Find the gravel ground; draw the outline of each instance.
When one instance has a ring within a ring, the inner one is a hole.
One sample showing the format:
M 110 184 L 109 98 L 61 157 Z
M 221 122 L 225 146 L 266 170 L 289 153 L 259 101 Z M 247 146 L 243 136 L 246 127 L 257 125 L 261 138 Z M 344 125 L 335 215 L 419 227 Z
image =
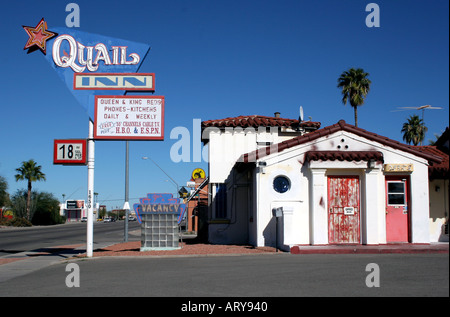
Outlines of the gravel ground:
M 271 247 L 256 247 L 245 245 L 226 245 L 200 244 L 192 244 L 180 243 L 181 248 L 176 250 L 140 251 L 140 241 L 130 242 L 117 244 L 98 250 L 94 251 L 93 256 L 95 257 L 108 256 L 159 256 L 182 255 L 207 255 L 230 254 L 251 254 L 272 253 L 276 252 L 276 249 Z

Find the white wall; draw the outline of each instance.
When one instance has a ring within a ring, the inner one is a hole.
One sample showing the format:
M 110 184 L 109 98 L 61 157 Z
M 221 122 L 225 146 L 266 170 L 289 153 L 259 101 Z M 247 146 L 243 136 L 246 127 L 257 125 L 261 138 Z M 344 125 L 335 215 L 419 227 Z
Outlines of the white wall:
M 255 240 L 258 246 L 270 245 L 274 246 L 275 240 L 275 227 L 271 211 L 274 207 L 285 206 L 293 210 L 290 218 L 295 225 L 285 226 L 285 244 L 328 244 L 327 175 L 359 175 L 361 186 L 361 224 L 362 232 L 361 236 L 363 244 L 382 244 L 386 242 L 385 189 L 384 174 L 380 163 L 372 170 L 367 169 L 367 162 L 344 162 L 330 161 L 322 162 L 314 161 L 304 166 L 304 155 L 308 150 L 324 151 L 337 150 L 337 145 L 341 145 L 341 149 L 347 145 L 350 151 L 379 151 L 383 152 L 385 163 L 414 163 L 414 171 L 411 175 L 411 230 L 413 243 L 429 243 L 428 208 L 428 169 L 426 160 L 408 153 L 402 152 L 374 142 L 370 142 L 365 139 L 347 132 L 341 131 L 320 139 L 311 144 L 297 146 L 277 154 L 270 155 L 262 159 L 267 163 L 267 167 L 256 177 L 259 197 L 258 206 L 257 236 Z M 279 175 L 284 175 L 290 178 L 292 184 L 289 192 L 282 194 L 275 192 L 272 185 L 274 178 Z
M 443 227 L 449 214 L 449 179 L 437 179 L 431 181 L 429 185 L 430 205 L 430 216 L 429 220 L 430 236 L 430 242 L 449 242 L 449 236 L 444 234 Z
M 258 149 L 266 147 L 268 143 L 272 144 L 276 144 L 288 139 L 292 138 L 300 134 L 300 132 L 284 132 L 280 134 L 278 126 L 269 128 L 263 127 L 256 128 L 250 127 L 244 129 L 240 127 L 233 128 L 228 127 L 223 130 L 216 128 L 211 128 L 202 134 L 209 139 L 209 177 L 211 183 L 221 183 L 225 182 L 237 160 L 244 154 L 249 153 Z
M 268 155 L 259 160 L 268 164 L 262 169 L 256 168 L 253 172 L 252 180 L 254 184 L 251 195 L 254 202 L 246 217 L 236 218 L 248 225 L 246 233 L 248 242 L 257 246 L 275 246 L 276 234 L 275 220 L 272 214 L 272 208 L 282 207 L 287 210 L 279 229 L 283 231 L 283 238 L 279 241 L 282 245 L 307 244 L 328 244 L 327 181 L 328 175 L 358 175 L 360 179 L 361 201 L 361 241 L 365 244 L 386 244 L 385 181 L 381 163 L 374 169 L 368 169 L 366 161 L 358 162 L 319 161 L 304 162 L 304 154 L 309 151 L 382 151 L 385 163 L 397 164 L 410 163 L 414 164 L 414 171 L 410 174 L 411 226 L 412 243 L 428 243 L 430 239 L 428 172 L 427 161 L 412 154 L 400 151 L 345 131 L 339 131 L 306 144 L 299 145 L 275 154 Z M 269 135 L 259 136 L 251 131 L 221 132 L 210 133 L 210 183 L 231 182 L 230 173 L 236 161 L 241 155 L 258 149 L 257 141 L 267 138 L 276 142 L 277 137 Z M 242 232 L 242 224 L 231 221 L 229 223 L 210 226 L 210 237 L 217 239 L 211 242 L 224 243 L 244 239 Z M 291 180 L 291 189 L 282 195 L 273 189 L 273 179 L 279 175 L 285 175 Z M 249 221 L 251 214 L 253 222 Z M 228 203 L 229 213 L 231 207 Z

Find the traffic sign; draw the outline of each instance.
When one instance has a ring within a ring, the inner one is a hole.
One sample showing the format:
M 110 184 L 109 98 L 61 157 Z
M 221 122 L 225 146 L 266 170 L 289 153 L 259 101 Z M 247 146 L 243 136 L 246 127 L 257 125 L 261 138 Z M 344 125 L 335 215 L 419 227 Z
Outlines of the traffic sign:
M 75 165 L 86 165 L 87 161 L 87 139 L 67 139 L 65 140 L 54 140 L 54 164 Z
M 204 170 L 200 168 L 196 168 L 192 173 L 192 179 L 194 179 L 194 180 L 198 178 L 205 178 L 206 175 Z
M 118 90 L 141 91 L 155 91 L 155 73 L 74 73 L 73 90 Z

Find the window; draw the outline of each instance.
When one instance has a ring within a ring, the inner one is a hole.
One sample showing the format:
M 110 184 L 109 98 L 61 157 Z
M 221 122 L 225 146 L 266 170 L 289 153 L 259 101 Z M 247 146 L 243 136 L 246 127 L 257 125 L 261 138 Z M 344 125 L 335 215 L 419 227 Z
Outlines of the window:
M 215 204 L 215 218 L 221 219 L 225 219 L 227 216 L 227 189 L 226 184 L 218 184 L 216 185 Z
M 278 176 L 274 179 L 273 183 L 273 187 L 275 191 L 279 193 L 283 193 L 287 192 L 290 188 L 291 187 L 290 180 L 285 176 Z
M 406 204 L 405 195 L 405 183 L 403 182 L 389 182 L 387 183 L 388 187 L 388 205 L 404 205 Z

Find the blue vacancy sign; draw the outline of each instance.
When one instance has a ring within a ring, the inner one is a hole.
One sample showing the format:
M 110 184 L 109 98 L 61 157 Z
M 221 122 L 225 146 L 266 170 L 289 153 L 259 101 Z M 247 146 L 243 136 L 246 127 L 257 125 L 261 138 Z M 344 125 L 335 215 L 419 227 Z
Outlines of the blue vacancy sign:
M 181 200 L 178 198 L 174 198 L 172 194 L 168 193 L 149 193 L 146 197 L 138 199 L 140 202 L 133 205 L 137 218 L 140 224 L 141 223 L 142 215 L 145 214 L 176 214 L 178 217 L 178 223 L 180 223 L 186 209 L 186 205 L 180 202 Z
M 148 194 L 146 198 L 141 198 L 139 204 L 134 204 L 134 209 L 138 219 L 141 224 L 141 251 L 162 250 L 171 250 L 179 248 L 179 225 L 184 215 L 186 208 L 186 204 L 181 204 L 179 198 L 173 198 L 172 194 L 164 194 L 155 193 Z

